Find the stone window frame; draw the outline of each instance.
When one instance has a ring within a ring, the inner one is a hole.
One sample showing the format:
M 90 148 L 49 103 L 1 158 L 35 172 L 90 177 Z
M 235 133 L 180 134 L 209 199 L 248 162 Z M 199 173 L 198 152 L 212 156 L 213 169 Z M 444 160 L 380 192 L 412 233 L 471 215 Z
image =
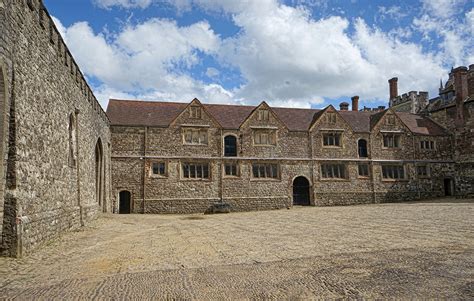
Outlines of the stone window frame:
M 401 149 L 402 141 L 402 137 L 401 133 L 382 133 L 382 149 Z M 391 138 L 393 140 L 386 140 L 387 138 Z
M 371 172 L 370 171 L 370 165 L 367 163 L 358 163 L 358 178 L 363 179 L 369 179 L 370 177 Z M 366 175 L 361 175 L 361 166 L 366 166 L 367 170 L 367 171 Z
M 386 115 L 385 124 L 390 126 L 395 125 L 396 125 L 396 119 L 395 115 L 391 114 L 388 114 Z
M 271 147 L 277 146 L 277 137 L 278 139 L 277 133 L 277 129 L 254 128 L 253 130 L 252 128 L 252 136 L 253 146 L 258 146 L 256 147 L 263 146 L 273 146 Z M 269 143 L 262 143 L 262 138 L 264 134 L 267 135 L 267 142 Z M 260 139 L 260 143 L 256 142 Z M 258 140 L 257 135 L 260 135 Z M 272 140 L 273 137 L 273 142 Z
M 239 144 L 241 137 L 239 137 L 239 135 L 235 133 L 224 133 L 222 136 L 221 142 L 222 144 L 222 156 L 227 158 L 238 157 L 239 155 Z M 226 156 L 225 153 L 225 138 L 229 136 L 232 136 L 236 138 L 236 146 L 235 152 L 236 150 L 236 155 L 234 156 Z
M 198 127 L 182 127 L 182 141 L 183 145 L 194 146 L 208 146 L 209 144 L 209 130 L 208 128 Z M 187 138 L 185 133 L 189 131 L 191 131 L 191 142 L 188 142 L 186 138 Z M 196 132 L 199 132 L 197 139 L 198 139 L 196 144 L 194 141 L 194 136 Z M 205 137 L 203 140 L 202 138 L 201 133 L 205 133 Z
M 345 181 L 349 180 L 349 178 L 348 167 L 346 163 L 338 162 L 324 162 L 320 164 L 320 177 L 322 181 Z M 330 166 L 331 176 L 329 176 L 328 171 Z M 341 178 L 341 170 L 343 174 Z
M 268 109 L 259 109 L 258 112 L 257 120 L 260 121 L 269 121 L 270 119 L 270 113 Z
M 195 105 L 191 105 L 189 108 L 189 117 L 192 119 L 202 119 L 202 108 L 199 106 Z
M 168 169 L 169 171 L 168 165 L 169 165 L 168 161 L 164 160 L 151 160 L 149 163 L 149 177 L 154 178 L 167 178 L 168 176 Z M 155 174 L 154 171 L 154 164 L 164 164 L 164 173 L 162 174 Z
M 211 182 L 212 180 L 212 165 L 210 161 L 200 160 L 183 160 L 179 162 L 180 176 L 180 180 L 185 181 L 190 181 Z M 191 168 L 188 172 L 190 177 L 185 177 L 185 165 L 194 166 L 195 166 L 194 172 L 195 176 L 191 178 Z M 207 164 L 207 177 L 204 177 L 205 171 L 204 166 L 206 166 Z M 197 176 L 199 172 L 199 167 L 201 167 L 200 171 L 201 173 L 201 177 Z
M 339 149 L 343 148 L 343 133 L 342 131 L 332 130 L 323 130 L 322 133 L 322 140 L 321 144 L 323 148 L 332 148 Z M 326 144 L 327 141 L 328 143 L 330 142 L 325 139 L 332 135 L 332 136 L 336 135 L 339 137 L 337 138 L 333 137 L 334 141 L 333 140 L 334 144 L 337 140 L 340 143 L 336 145 L 336 144 L 330 145 L 332 144 Z
M 326 123 L 329 124 L 337 124 L 337 116 L 336 112 L 327 112 L 325 116 Z
M 405 181 L 408 181 L 408 177 L 406 168 L 405 164 L 401 163 L 383 163 L 380 168 L 381 174 L 382 182 Z M 384 172 L 384 168 L 390 168 L 390 170 Z M 402 177 L 399 177 L 400 171 L 402 171 Z M 387 172 L 390 174 L 389 177 L 385 177 L 388 175 Z
M 431 174 L 431 172 L 429 164 L 420 164 L 416 165 L 416 173 L 418 178 L 430 178 Z M 420 172 L 423 168 L 424 170 L 425 171 L 420 173 Z
M 430 139 L 423 139 L 425 140 L 420 140 L 419 146 L 421 151 L 435 151 L 436 149 L 436 143 L 434 140 Z
M 227 178 L 232 179 L 240 178 L 241 173 L 240 162 L 238 161 L 224 161 L 222 164 L 222 174 L 223 178 Z M 227 174 L 227 166 L 230 165 L 235 165 L 236 170 L 236 174 L 235 175 Z
M 250 171 L 250 180 L 253 181 L 281 181 L 281 167 L 279 162 L 273 162 L 258 161 L 250 163 L 249 173 Z M 255 176 L 255 167 L 258 167 L 258 176 Z M 270 176 L 266 175 L 270 174 Z M 263 174 L 263 176 L 260 175 Z M 276 167 L 276 172 L 275 170 Z

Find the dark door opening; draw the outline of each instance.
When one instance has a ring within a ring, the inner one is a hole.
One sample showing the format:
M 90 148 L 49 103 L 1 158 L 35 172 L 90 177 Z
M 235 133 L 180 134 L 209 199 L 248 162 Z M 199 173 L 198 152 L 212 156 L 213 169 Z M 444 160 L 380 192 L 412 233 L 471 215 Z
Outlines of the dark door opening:
M 293 205 L 301 205 L 306 206 L 310 205 L 310 188 L 309 181 L 304 177 L 300 176 L 300 177 L 295 178 L 293 182 Z
M 121 191 L 119 195 L 119 214 L 130 214 L 131 212 L 131 193 L 128 191 Z
M 445 179 L 444 180 L 444 188 L 445 196 L 453 196 L 453 184 L 452 179 L 447 178 Z

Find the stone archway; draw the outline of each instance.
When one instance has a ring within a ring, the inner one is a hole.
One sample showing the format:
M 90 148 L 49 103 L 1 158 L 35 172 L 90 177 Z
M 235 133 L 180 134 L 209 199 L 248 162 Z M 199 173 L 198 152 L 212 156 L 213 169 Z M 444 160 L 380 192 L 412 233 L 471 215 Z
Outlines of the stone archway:
M 293 205 L 297 205 L 308 206 L 310 205 L 310 184 L 307 178 L 303 176 L 298 176 L 300 177 L 296 177 L 293 181 Z

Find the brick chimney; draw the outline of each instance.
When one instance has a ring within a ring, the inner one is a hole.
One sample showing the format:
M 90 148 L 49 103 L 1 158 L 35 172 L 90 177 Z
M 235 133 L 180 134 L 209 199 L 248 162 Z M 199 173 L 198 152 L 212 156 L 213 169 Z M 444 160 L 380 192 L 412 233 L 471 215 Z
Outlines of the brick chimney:
M 456 67 L 452 72 L 454 76 L 455 101 L 456 103 L 456 117 L 455 122 L 456 126 L 462 127 L 464 124 L 464 101 L 468 96 L 468 84 L 467 80 L 468 76 L 468 70 L 465 66 Z
M 359 104 L 359 96 L 354 96 L 351 98 L 352 102 L 352 111 L 358 111 L 359 109 L 358 102 Z
M 474 97 L 474 64 L 472 64 L 469 66 L 468 81 L 468 94 L 470 97 Z
M 341 104 L 340 102 L 340 110 L 343 111 L 348 111 L 349 105 L 350 104 L 346 102 L 342 102 Z
M 388 80 L 389 84 L 390 100 L 391 100 L 397 97 L 398 95 L 398 79 L 399 78 L 395 77 Z

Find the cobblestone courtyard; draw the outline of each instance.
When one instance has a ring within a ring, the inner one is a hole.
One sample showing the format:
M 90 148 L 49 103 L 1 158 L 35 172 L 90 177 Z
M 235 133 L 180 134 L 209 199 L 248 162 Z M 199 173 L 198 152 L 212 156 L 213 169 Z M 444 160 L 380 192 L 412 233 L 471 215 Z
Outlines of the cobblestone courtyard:
M 106 215 L 81 231 L 65 234 L 62 238 L 43 246 L 30 256 L 23 259 L 0 258 L 0 298 L 32 299 L 113 298 L 173 298 L 196 299 L 290 298 L 305 299 L 313 297 L 336 298 L 341 297 L 362 298 L 439 298 L 474 299 L 474 200 L 440 200 L 442 201 L 339 207 L 304 207 L 287 210 L 216 215 Z

